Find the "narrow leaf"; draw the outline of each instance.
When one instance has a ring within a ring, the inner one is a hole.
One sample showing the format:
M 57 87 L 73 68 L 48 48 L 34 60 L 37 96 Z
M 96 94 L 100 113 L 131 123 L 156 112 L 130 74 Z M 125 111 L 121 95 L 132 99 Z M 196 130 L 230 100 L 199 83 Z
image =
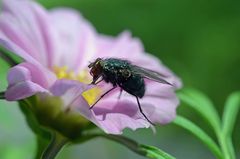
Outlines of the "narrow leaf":
M 228 152 L 231 156 L 231 158 L 236 158 L 235 156 L 235 152 L 233 146 L 231 137 L 232 135 L 233 130 L 237 116 L 240 106 L 240 92 L 236 92 L 232 94 L 228 97 L 228 98 L 225 105 L 223 113 L 223 118 L 222 133 L 224 140 L 225 143 L 223 144 L 227 145 L 228 149 L 229 152 Z
M 231 136 L 234 126 L 237 116 L 240 106 L 240 92 L 236 92 L 236 93 L 231 94 L 228 98 L 225 105 L 224 109 L 223 118 L 223 130 L 224 134 Z
M 184 89 L 178 92 L 178 97 L 185 103 L 196 111 L 208 122 L 215 132 L 217 134 L 221 133 L 220 132 L 220 118 L 214 106 L 210 100 L 202 93 L 196 90 L 192 89 Z
M 173 123 L 187 130 L 197 137 L 202 142 L 208 147 L 217 158 L 222 159 L 223 157 L 220 148 L 218 146 L 209 135 L 206 134 L 203 130 L 193 123 L 187 119 L 183 117 L 179 116 L 177 116 Z

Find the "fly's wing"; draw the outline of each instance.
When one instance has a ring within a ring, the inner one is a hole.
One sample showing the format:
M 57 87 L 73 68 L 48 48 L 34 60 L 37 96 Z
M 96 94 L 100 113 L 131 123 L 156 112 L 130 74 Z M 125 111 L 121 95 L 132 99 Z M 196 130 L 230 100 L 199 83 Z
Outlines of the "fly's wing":
M 162 74 L 149 69 L 148 69 L 134 65 L 132 67 L 133 72 L 140 75 L 145 78 L 161 83 L 171 85 L 173 85 L 162 78 L 165 76 L 163 75 Z

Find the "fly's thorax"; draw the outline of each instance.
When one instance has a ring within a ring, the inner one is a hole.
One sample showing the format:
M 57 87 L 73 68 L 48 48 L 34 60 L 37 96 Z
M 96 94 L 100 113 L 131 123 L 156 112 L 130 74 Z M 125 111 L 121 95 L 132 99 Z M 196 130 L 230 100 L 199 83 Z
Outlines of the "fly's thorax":
M 132 71 L 131 66 L 132 66 L 131 63 L 125 60 L 110 58 L 108 59 L 104 59 L 102 63 L 103 73 L 103 77 L 106 82 L 109 82 L 113 84 L 113 85 L 117 85 L 130 94 L 131 94 L 140 98 L 144 96 L 145 92 L 145 85 L 143 77 L 139 75 Z
M 131 75 L 130 67 L 128 63 L 122 60 L 116 59 L 107 59 L 103 61 L 103 72 L 104 80 L 113 84 L 121 83 L 122 81 L 126 81 Z

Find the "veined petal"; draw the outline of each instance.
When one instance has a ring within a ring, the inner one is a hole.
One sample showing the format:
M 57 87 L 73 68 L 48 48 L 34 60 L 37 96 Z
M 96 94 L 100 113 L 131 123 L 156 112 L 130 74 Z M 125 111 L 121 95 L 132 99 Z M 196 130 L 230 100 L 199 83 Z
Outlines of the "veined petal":
M 50 14 L 52 25 L 56 31 L 58 36 L 55 40 L 57 41 L 58 45 L 57 50 L 58 48 L 58 54 L 59 55 L 55 56 L 54 63 L 59 66 L 67 66 L 74 71 L 80 67 L 82 68 L 87 66 L 89 61 L 95 57 L 96 49 L 95 51 L 96 43 L 95 45 L 96 39 L 96 32 L 89 22 L 86 21 L 80 14 L 73 10 L 64 8 L 59 9 L 55 9 L 51 10 Z M 66 18 L 68 23 L 66 26 Z
M 8 88 L 6 92 L 6 99 L 9 100 L 17 100 L 25 98 L 33 95 L 39 92 L 47 92 L 48 89 L 56 79 L 56 78 L 52 73 L 47 70 L 40 67 L 40 68 L 30 63 L 22 63 L 10 69 L 8 75 Z
M 107 133 L 114 134 L 121 134 L 122 132 L 125 128 L 129 128 L 133 130 L 135 130 L 138 128 L 148 128 L 150 125 L 150 123 L 140 116 L 139 112 L 138 107 L 136 107 L 135 103 L 130 102 L 132 101 L 122 100 L 118 101 L 113 99 L 105 100 L 101 102 L 95 107 L 93 108 L 94 112 L 96 115 L 101 128 Z
M 46 68 L 42 66 L 33 65 L 33 64 L 25 62 L 26 63 L 22 63 L 18 65 L 26 68 L 31 72 L 31 79 L 33 82 L 38 84 L 47 89 L 51 86 L 53 85 L 53 84 L 56 80 L 56 75 L 52 72 Z
M 30 81 L 23 81 L 15 84 L 8 88 L 5 94 L 6 99 L 10 101 L 14 101 L 26 98 L 31 96 L 39 92 L 48 92 L 47 90 L 37 84 Z
M 5 41 L 5 44 L 8 43 L 7 45 L 10 46 L 16 45 L 19 49 L 11 50 L 15 52 L 21 56 L 23 54 L 18 52 L 20 49 L 31 56 L 38 61 L 41 62 L 44 66 L 51 67 L 52 63 L 52 55 L 54 52 L 54 48 L 55 46 L 53 40 L 54 34 L 55 34 L 52 28 L 47 14 L 45 10 L 41 6 L 37 5 L 34 1 L 26 0 L 3 0 L 2 5 L 2 10 L 0 18 L 0 31 L 8 38 L 0 37 L 1 41 Z M 12 49 L 13 47 L 7 47 L 8 49 Z
M 3 47 L 13 52 L 17 55 L 21 57 L 26 61 L 27 61 L 36 65 L 42 65 L 30 55 L 21 48 L 15 44 L 10 41 L 12 40 L 10 40 L 1 33 L 1 30 L 0 32 L 0 43 L 1 47 Z
M 166 124 L 170 122 L 175 119 L 176 113 L 176 109 L 179 103 L 179 101 L 174 92 L 175 89 L 171 86 L 164 84 L 157 83 L 151 82 L 153 83 L 148 83 L 146 90 L 145 96 L 141 99 L 139 99 L 141 107 L 144 113 L 148 118 L 152 122 L 158 124 L 156 123 L 162 124 Z M 136 107 L 138 110 L 138 114 L 141 118 L 146 120 L 142 114 L 140 112 L 138 108 L 137 102 L 135 97 L 125 92 L 121 97 L 121 101 L 128 101 L 132 103 L 132 107 Z
M 127 31 L 126 31 L 122 33 L 116 38 L 110 36 L 106 36 L 102 35 L 99 37 L 97 42 L 98 46 L 98 56 L 101 57 L 113 57 L 129 59 L 130 57 L 134 57 L 139 56 L 142 52 L 143 54 L 144 50 L 143 46 L 141 42 L 138 38 L 133 38 L 131 37 L 131 33 Z
M 171 122 L 174 118 L 175 120 L 176 113 L 176 109 L 179 104 L 179 101 L 174 91 L 176 89 L 169 85 L 157 83 L 151 82 L 153 83 L 149 83 L 149 84 L 146 91 L 145 96 L 141 101 L 143 106 L 143 108 L 149 116 L 149 117 L 152 121 L 156 123 L 165 124 Z
M 87 85 L 85 84 L 74 80 L 70 80 L 60 79 L 62 80 L 57 80 L 54 84 L 50 89 L 50 91 L 51 91 L 53 95 L 58 96 L 60 96 L 64 94 L 70 89 L 76 87 L 78 87 L 80 92 L 81 93 L 87 90 L 88 89 L 89 89 L 93 86 Z

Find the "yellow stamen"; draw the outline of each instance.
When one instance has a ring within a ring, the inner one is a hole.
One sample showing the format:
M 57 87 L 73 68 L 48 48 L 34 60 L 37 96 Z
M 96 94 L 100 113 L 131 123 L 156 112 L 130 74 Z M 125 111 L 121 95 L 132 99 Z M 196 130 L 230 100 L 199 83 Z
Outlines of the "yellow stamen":
M 91 78 L 87 70 L 81 70 L 81 71 L 77 73 L 73 72 L 75 71 L 69 70 L 67 66 L 62 66 L 64 67 L 54 67 L 54 69 L 53 69 L 56 75 L 59 79 L 64 79 L 75 80 L 83 83 L 88 84 L 91 82 Z M 91 107 L 92 104 L 93 105 L 100 95 L 101 93 L 101 89 L 99 87 L 95 87 L 95 88 L 90 89 L 82 93 L 82 95 Z

